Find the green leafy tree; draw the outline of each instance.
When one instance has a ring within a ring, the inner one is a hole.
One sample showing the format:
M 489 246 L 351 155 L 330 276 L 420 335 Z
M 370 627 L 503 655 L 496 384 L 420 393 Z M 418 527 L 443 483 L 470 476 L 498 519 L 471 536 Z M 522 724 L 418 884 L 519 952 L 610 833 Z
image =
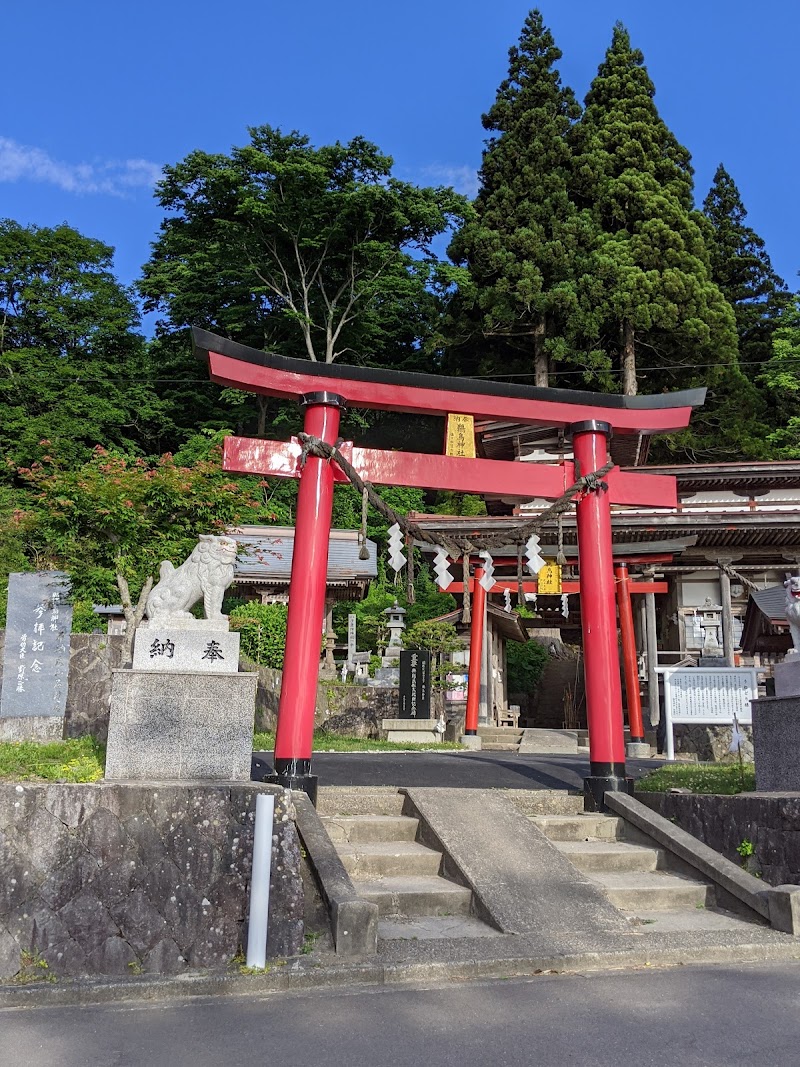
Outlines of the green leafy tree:
M 738 336 L 740 365 L 749 377 L 755 378 L 761 370 L 761 365 L 772 356 L 771 340 L 781 312 L 791 300 L 785 283 L 773 268 L 763 240 L 746 222 L 747 213 L 735 182 L 721 163 L 714 176 L 713 184 L 704 202 L 703 209 L 711 228 L 707 241 L 710 252 L 712 277 L 734 309 Z
M 783 313 L 772 337 L 772 357 L 764 366 L 759 381 L 767 391 L 778 427 L 770 436 L 770 443 L 777 458 L 788 459 L 800 458 L 800 417 L 797 413 L 800 396 L 800 297 L 795 296 L 793 302 Z
M 268 604 L 264 605 L 252 602 L 233 608 L 229 616 L 231 628 L 239 632 L 242 654 L 257 664 L 278 670 L 282 670 L 285 651 L 287 620 L 287 606 L 282 604 Z
M 18 472 L 29 488 L 26 507 L 17 511 L 16 521 L 25 531 L 26 555 L 30 565 L 41 569 L 60 568 L 70 573 L 75 598 L 102 603 L 117 599 L 120 576 L 137 593 L 158 570 L 161 560 L 181 561 L 192 550 L 199 534 L 221 532 L 247 522 L 279 521 L 283 517 L 264 504 L 264 485 L 254 477 L 232 477 L 221 469 L 220 435 L 206 439 L 205 455 L 195 448 L 193 458 L 185 463 L 179 453 L 151 459 L 111 452 L 97 445 L 89 461 L 75 470 L 48 456 Z
M 70 465 L 87 460 L 95 444 L 141 452 L 156 443 L 163 428 L 164 414 L 153 391 L 152 374 L 143 337 L 138 332 L 138 310 L 130 293 L 121 286 L 112 273 L 113 249 L 65 225 L 52 228 L 23 227 L 10 220 L 0 221 L 0 448 L 12 467 L 29 464 L 48 451 Z
M 712 279 L 702 217 L 692 208 L 693 175 L 688 151 L 680 144 L 659 115 L 654 102 L 655 89 L 645 67 L 642 52 L 631 47 L 628 32 L 618 23 L 610 46 L 586 97 L 584 114 L 571 132 L 574 154 L 574 186 L 577 202 L 591 219 L 592 242 L 582 283 L 582 327 L 586 346 L 620 367 L 622 393 L 633 396 L 639 389 L 637 362 L 639 350 L 646 352 L 649 390 L 691 384 L 693 368 L 703 367 L 702 380 L 713 384 L 716 368 L 736 363 L 736 335 L 733 311 Z
M 406 631 L 405 638 L 406 647 L 417 648 L 429 651 L 431 655 L 431 689 L 441 693 L 447 686 L 447 676 L 450 666 L 448 657 L 453 653 L 462 649 L 463 645 L 454 625 L 444 621 L 432 619 L 417 622 Z
M 480 187 L 472 215 L 451 241 L 449 253 L 455 262 L 466 267 L 450 309 L 450 329 L 458 341 L 454 356 L 463 361 L 465 347 L 489 353 L 489 360 L 478 369 L 533 372 L 537 386 L 548 386 L 550 363 L 567 358 L 565 335 L 576 307 L 575 285 L 578 219 L 568 191 L 571 165 L 567 134 L 581 112 L 572 90 L 562 85 L 556 66 L 562 55 L 537 9 L 526 18 L 518 44 L 509 50 L 509 75 L 499 86 L 495 102 L 481 120 L 489 132 L 480 172 Z
M 363 138 L 315 148 L 306 136 L 262 126 L 250 129 L 250 142 L 226 155 L 194 151 L 176 165 L 166 167 L 156 195 L 167 214 L 139 286 L 148 310 L 159 312 L 157 348 L 173 373 L 197 378 L 184 329 L 196 324 L 258 348 L 327 363 L 340 362 L 401 367 L 420 361 L 420 343 L 435 309 L 428 283 L 436 261 L 431 244 L 464 211 L 465 201 L 450 189 L 420 188 L 392 177 L 393 160 Z M 254 425 L 263 434 L 270 412 L 267 400 L 262 400 Z M 215 394 L 203 393 L 203 414 L 218 417 Z M 185 389 L 172 397 L 178 402 Z

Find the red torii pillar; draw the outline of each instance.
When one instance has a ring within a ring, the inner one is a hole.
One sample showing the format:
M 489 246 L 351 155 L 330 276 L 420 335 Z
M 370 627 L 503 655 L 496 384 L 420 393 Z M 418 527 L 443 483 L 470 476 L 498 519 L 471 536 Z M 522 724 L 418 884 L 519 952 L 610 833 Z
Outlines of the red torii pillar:
M 350 367 L 321 366 L 252 349 L 195 329 L 195 351 L 208 362 L 212 381 L 274 397 L 294 398 L 306 406 L 305 432 L 332 445 L 337 439 L 340 410 L 344 405 L 425 414 L 460 413 L 565 429 L 572 433 L 575 458 L 583 475 L 605 466 L 609 433 L 667 433 L 687 426 L 692 407 L 703 401 L 703 389 L 670 396 L 624 398 L 533 388 Z M 300 478 L 283 678 L 275 752 L 275 781 L 316 795 L 316 778 L 311 772 L 319 641 L 323 617 L 333 484 L 347 479 L 335 463 L 309 455 L 301 468 L 302 447 L 298 441 L 277 442 L 228 437 L 224 446 L 225 470 Z M 584 650 L 590 742 L 590 775 L 586 780 L 586 806 L 602 807 L 605 791 L 630 788 L 626 775 L 611 546 L 610 503 L 675 507 L 675 478 L 612 469 L 604 478 L 604 485 L 583 493 L 577 504 L 579 566 L 581 574 Z M 338 447 L 365 481 L 490 494 L 527 500 L 538 496 L 557 500 L 576 479 L 575 464 L 534 464 L 363 449 L 346 442 Z

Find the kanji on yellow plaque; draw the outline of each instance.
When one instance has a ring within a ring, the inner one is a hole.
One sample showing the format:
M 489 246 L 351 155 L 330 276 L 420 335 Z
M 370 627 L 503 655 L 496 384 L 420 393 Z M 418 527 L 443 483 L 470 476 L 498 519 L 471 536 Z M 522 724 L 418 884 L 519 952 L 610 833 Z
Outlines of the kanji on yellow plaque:
M 472 458 L 476 457 L 474 429 L 474 416 L 465 414 L 448 414 L 447 419 L 445 455 Z
M 537 575 L 538 587 L 537 592 L 539 595 L 558 594 L 562 593 L 562 571 L 560 566 L 556 563 L 547 563 L 539 571 Z

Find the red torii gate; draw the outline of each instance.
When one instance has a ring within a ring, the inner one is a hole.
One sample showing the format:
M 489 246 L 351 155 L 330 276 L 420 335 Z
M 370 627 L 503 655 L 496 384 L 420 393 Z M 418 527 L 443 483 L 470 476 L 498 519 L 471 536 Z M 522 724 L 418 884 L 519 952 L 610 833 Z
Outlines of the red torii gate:
M 346 405 L 427 415 L 463 414 L 561 428 L 571 436 L 574 456 L 582 474 L 598 471 L 607 464 L 609 435 L 669 433 L 686 427 L 693 407 L 702 404 L 706 390 L 633 397 L 531 387 L 367 368 L 317 364 L 255 350 L 195 328 L 193 334 L 196 355 L 207 362 L 212 381 L 234 388 L 299 402 L 305 410 L 304 432 L 331 445 L 337 444 L 341 411 Z M 317 781 L 311 770 L 319 643 L 323 616 L 334 481 L 346 479 L 335 463 L 309 454 L 301 470 L 301 443 L 230 437 L 224 443 L 225 470 L 300 479 L 284 665 L 274 758 L 276 780 L 284 786 L 303 789 L 315 798 Z M 608 490 L 586 492 L 576 503 L 591 774 L 586 780 L 587 802 L 600 806 L 605 791 L 627 789 L 610 516 L 610 504 L 676 507 L 676 479 L 614 468 L 604 478 Z M 339 447 L 364 481 L 516 497 L 557 499 L 575 479 L 575 464 L 533 464 L 357 448 L 349 441 Z

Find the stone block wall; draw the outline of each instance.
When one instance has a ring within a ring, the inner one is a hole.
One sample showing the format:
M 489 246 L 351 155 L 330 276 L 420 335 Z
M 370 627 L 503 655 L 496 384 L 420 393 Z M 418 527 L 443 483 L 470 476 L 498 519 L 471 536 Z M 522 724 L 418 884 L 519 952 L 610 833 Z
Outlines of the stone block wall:
M 693 757 L 700 762 L 716 762 L 730 757 L 730 746 L 732 739 L 732 727 L 728 725 L 711 725 L 682 723 L 674 725 L 673 731 L 675 754 Z M 745 738 L 742 748 L 743 758 L 749 762 L 753 762 L 752 726 L 742 724 L 740 728 Z
M 177 973 L 188 970 L 224 968 L 244 943 L 252 859 L 255 802 L 258 792 L 275 793 L 268 955 L 274 958 L 296 954 L 302 949 L 304 929 L 301 858 L 290 795 L 278 787 L 254 783 L 177 785 L 173 783 L 18 784 L 0 782 L 0 980 L 13 980 L 27 960 L 46 960 L 48 974 L 57 976 Z
M 737 864 L 743 861 L 736 848 L 745 840 L 753 843 L 755 853 L 746 867 L 752 873 L 759 873 L 768 885 L 800 884 L 800 794 L 744 794 L 731 796 L 715 795 L 659 794 L 637 793 L 636 798 Z

